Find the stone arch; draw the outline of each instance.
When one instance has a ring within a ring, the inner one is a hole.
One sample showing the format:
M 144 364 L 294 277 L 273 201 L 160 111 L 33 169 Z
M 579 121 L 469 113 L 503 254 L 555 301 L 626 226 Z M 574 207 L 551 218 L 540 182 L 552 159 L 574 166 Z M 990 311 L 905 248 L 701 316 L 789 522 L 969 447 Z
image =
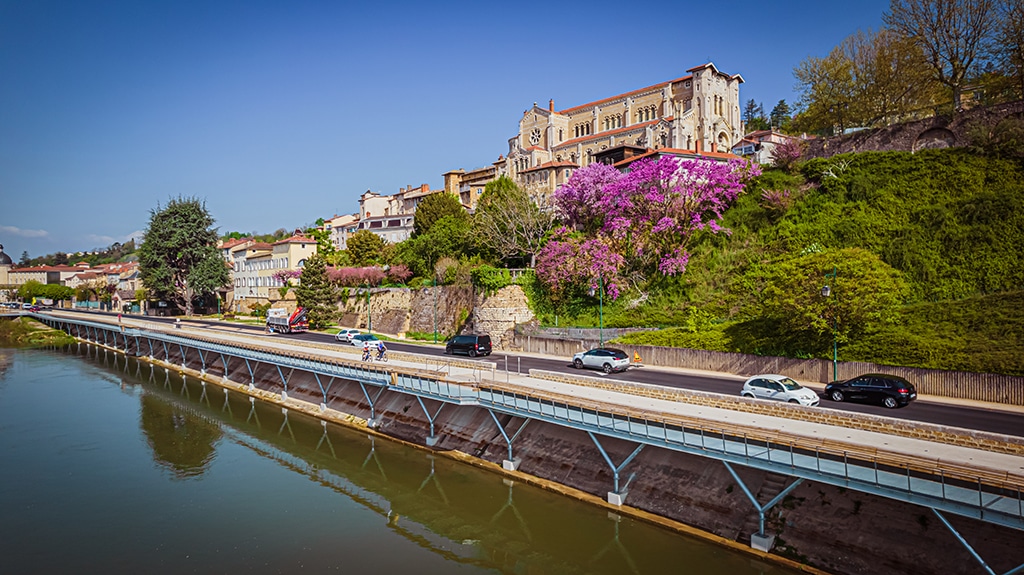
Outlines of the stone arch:
M 729 137 L 726 131 L 720 131 L 717 137 L 717 145 L 718 151 L 723 152 L 727 152 L 730 148 Z
M 912 149 L 915 152 L 926 149 L 939 149 L 953 147 L 956 145 L 956 137 L 948 128 L 937 127 L 923 131 L 915 140 Z

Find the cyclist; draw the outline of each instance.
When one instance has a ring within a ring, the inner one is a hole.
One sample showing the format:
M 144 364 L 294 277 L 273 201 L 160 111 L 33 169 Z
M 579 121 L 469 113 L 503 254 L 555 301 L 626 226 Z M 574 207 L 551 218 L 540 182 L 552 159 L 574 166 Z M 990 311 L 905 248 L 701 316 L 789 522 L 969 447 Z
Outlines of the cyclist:
M 377 354 L 376 361 L 387 361 L 386 355 L 387 349 L 383 341 L 382 340 L 377 342 Z
M 363 345 L 363 350 L 362 361 L 371 361 L 371 349 L 369 340 L 364 340 Z

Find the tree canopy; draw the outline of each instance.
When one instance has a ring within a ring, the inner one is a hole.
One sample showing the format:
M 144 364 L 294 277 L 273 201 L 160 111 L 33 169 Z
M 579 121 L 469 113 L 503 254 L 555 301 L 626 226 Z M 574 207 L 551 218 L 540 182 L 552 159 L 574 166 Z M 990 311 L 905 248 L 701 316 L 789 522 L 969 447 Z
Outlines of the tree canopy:
M 212 293 L 229 282 L 229 276 L 226 264 L 216 248 L 218 235 L 204 202 L 196 198 L 179 197 L 170 200 L 164 208 L 159 206 L 151 211 L 150 221 L 139 249 L 139 278 L 154 297 L 173 303 L 187 315 L 192 315 L 194 300 Z
M 449 216 L 468 222 L 469 216 L 456 195 L 444 192 L 427 195 L 416 207 L 414 218 L 414 237 L 428 233 L 433 225 L 444 217 Z
M 486 184 L 484 191 L 479 200 L 474 219 L 476 235 L 480 243 L 504 260 L 516 257 L 528 258 L 532 266 L 546 234 L 554 224 L 552 215 L 541 210 L 525 191 L 521 189 L 507 176 L 503 175 L 497 179 Z
M 337 293 L 333 283 L 329 279 L 324 258 L 317 253 L 306 260 L 306 264 L 301 273 L 299 285 L 295 289 L 297 304 L 306 309 L 308 322 L 312 329 L 322 329 L 334 323 L 337 313 Z
M 366 229 L 362 229 L 354 233 L 348 238 L 347 243 L 348 261 L 353 265 L 357 267 L 369 266 L 383 262 L 385 254 L 386 241 L 376 234 Z

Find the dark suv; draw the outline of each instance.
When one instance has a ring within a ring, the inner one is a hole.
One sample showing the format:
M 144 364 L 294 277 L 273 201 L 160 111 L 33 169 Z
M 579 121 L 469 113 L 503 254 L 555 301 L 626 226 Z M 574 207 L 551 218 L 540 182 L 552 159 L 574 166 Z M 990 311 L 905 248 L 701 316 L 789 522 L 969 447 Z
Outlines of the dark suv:
M 464 335 L 457 335 L 446 342 L 445 354 L 465 353 L 472 357 L 479 355 L 490 355 L 492 349 L 491 338 L 487 335 L 468 334 Z
M 888 408 L 904 407 L 917 398 L 916 387 L 903 377 L 883 374 L 866 374 L 845 381 L 828 383 L 824 392 L 826 397 L 838 402 L 849 400 L 873 403 L 879 403 Z

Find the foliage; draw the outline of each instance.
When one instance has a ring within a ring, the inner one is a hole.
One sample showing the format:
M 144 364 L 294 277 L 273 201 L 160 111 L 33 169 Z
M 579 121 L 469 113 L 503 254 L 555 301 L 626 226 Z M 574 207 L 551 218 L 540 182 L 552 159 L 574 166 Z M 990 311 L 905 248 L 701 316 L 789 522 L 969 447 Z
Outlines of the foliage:
M 923 61 L 936 81 L 952 90 L 954 110 L 961 110 L 961 95 L 976 61 L 983 53 L 985 41 L 995 28 L 994 0 L 951 0 L 939 2 L 932 0 L 890 0 L 890 10 L 882 17 L 886 24 L 895 32 L 914 43 L 924 55 Z
M 499 259 L 506 260 L 513 258 L 528 258 L 532 266 L 546 234 L 553 226 L 553 217 L 548 213 L 541 210 L 525 191 L 521 190 L 509 177 L 503 175 L 497 179 L 486 184 L 485 189 L 479 200 L 474 217 L 474 231 L 480 243 L 498 255 Z
M 30 280 L 18 287 L 17 296 L 24 301 L 29 301 L 33 298 L 42 298 L 51 299 L 56 301 L 65 300 L 70 300 L 75 294 L 75 289 L 57 284 L 44 284 L 35 280 Z
M 273 304 L 269 302 L 263 303 L 254 303 L 250 302 L 248 305 L 251 314 L 257 318 L 262 317 L 267 317 L 268 311 L 272 306 Z
M 60 330 L 50 328 L 28 317 L 24 317 L 7 321 L 0 321 L 0 347 L 48 347 L 69 345 L 75 342 L 74 338 Z
M 414 236 L 427 234 L 436 223 L 446 217 L 453 218 L 468 225 L 469 217 L 457 195 L 445 192 L 427 195 L 416 207 L 414 218 Z
M 1019 0 L 1004 0 L 997 3 L 997 24 L 992 40 L 989 45 L 989 51 L 998 68 L 1010 81 L 1013 86 L 1012 91 L 1007 99 L 1011 100 L 1024 98 L 1024 3 Z
M 684 272 L 689 256 L 687 245 L 696 234 L 705 230 L 716 233 L 724 230 L 718 225 L 724 210 L 742 191 L 745 178 L 758 175 L 759 169 L 742 160 L 725 163 L 700 160 L 678 160 L 668 156 L 655 161 L 643 159 L 632 164 L 630 172 L 604 184 L 599 194 L 590 187 L 572 185 L 577 175 L 584 181 L 605 179 L 592 177 L 591 170 L 600 175 L 607 173 L 601 164 L 593 164 L 577 171 L 566 185 L 556 191 L 556 201 L 569 220 L 584 230 L 599 228 L 598 238 L 587 247 L 602 253 L 606 248 L 621 257 L 622 261 L 612 266 L 617 273 L 620 266 L 628 273 L 642 274 L 648 278 L 657 273 L 672 275 Z M 574 269 L 583 269 L 566 260 L 571 245 L 564 244 L 543 252 Z M 596 196 L 596 208 L 585 205 L 585 195 L 580 190 Z M 594 262 L 602 261 L 611 264 L 610 260 L 599 254 Z M 556 272 L 549 263 L 545 269 Z
M 481 289 L 487 293 L 492 293 L 502 288 L 512 284 L 511 274 L 508 269 L 502 268 L 497 268 L 487 265 L 483 265 L 471 270 L 471 276 L 473 285 Z
M 333 268 L 328 271 L 328 276 L 331 282 L 341 287 L 378 286 L 383 282 L 387 275 L 380 267 L 344 267 L 342 268 Z
M 337 293 L 334 284 L 329 280 L 325 260 L 320 256 L 316 254 L 306 260 L 306 264 L 301 273 L 300 284 L 295 288 L 297 304 L 306 309 L 309 326 L 313 329 L 322 329 L 334 323 L 337 312 Z
M 776 144 L 771 152 L 771 156 L 773 167 L 788 171 L 794 171 L 806 148 L 806 142 L 795 138 L 786 138 L 781 142 Z
M 386 276 L 388 281 L 395 284 L 404 284 L 412 275 L 412 271 L 407 266 L 400 264 L 396 264 L 390 266 L 386 271 Z
M 623 256 L 615 251 L 602 237 L 585 239 L 580 236 L 570 234 L 563 228 L 541 251 L 536 269 L 537 277 L 541 279 L 550 290 L 553 299 L 559 300 L 585 289 L 599 289 L 602 283 L 605 290 L 613 300 L 619 296 L 621 280 L 619 274 L 624 262 Z
M 588 234 L 598 233 L 604 225 L 604 213 L 599 206 L 605 187 L 621 179 L 622 174 L 614 167 L 598 162 L 574 172 L 566 183 L 558 188 L 554 194 L 554 203 L 559 217 L 567 226 Z
M 784 131 L 788 129 L 791 118 L 791 110 L 789 104 L 782 98 L 773 108 L 769 116 L 772 128 L 782 131 Z
M 139 258 L 139 278 L 156 297 L 172 302 L 190 317 L 194 300 L 209 294 L 228 283 L 229 275 L 223 259 L 216 248 L 217 234 L 212 226 L 214 221 L 206 209 L 205 203 L 196 198 L 179 197 L 170 200 L 166 207 L 152 210 L 149 224 L 138 252 Z
M 806 131 L 825 133 L 842 133 L 846 128 L 887 124 L 929 105 L 935 100 L 935 93 L 927 76 L 921 50 L 902 36 L 884 29 L 876 33 L 858 32 L 846 38 L 824 58 L 810 57 L 799 64 L 794 71 L 800 96 L 798 104 L 800 111 L 794 121 L 794 128 Z
M 360 267 L 383 263 L 386 243 L 384 239 L 369 230 L 361 229 L 350 236 L 347 240 L 347 248 L 348 258 L 352 265 Z
M 772 322 L 777 330 L 776 340 L 785 348 L 815 351 L 827 348 L 834 331 L 840 343 L 862 335 L 866 326 L 885 326 L 897 321 L 899 308 L 907 297 L 908 287 L 900 274 L 882 261 L 877 255 L 860 248 L 848 248 L 785 258 L 761 265 L 752 266 L 742 279 L 742 285 L 752 292 L 751 303 L 744 316 Z M 832 294 L 827 298 L 822 296 L 821 289 L 828 283 Z M 834 268 L 836 272 L 836 278 L 825 278 Z
M 995 157 L 1015 157 L 1019 159 L 1024 159 L 1024 119 L 1019 118 L 1007 117 L 991 128 L 981 123 L 971 128 L 968 134 L 971 144 L 971 150 Z

